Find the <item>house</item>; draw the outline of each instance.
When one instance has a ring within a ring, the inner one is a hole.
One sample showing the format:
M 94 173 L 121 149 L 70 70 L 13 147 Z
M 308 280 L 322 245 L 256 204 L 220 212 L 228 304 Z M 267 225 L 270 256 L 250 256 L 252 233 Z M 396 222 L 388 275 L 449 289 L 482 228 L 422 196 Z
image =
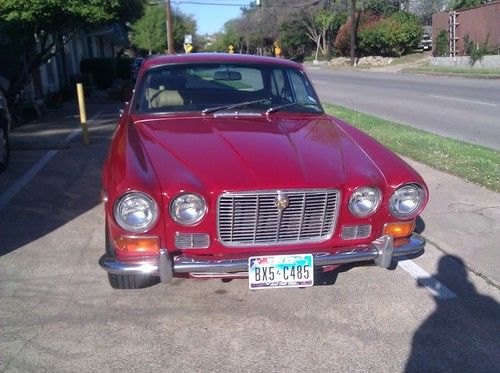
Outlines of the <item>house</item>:
M 76 31 L 72 36 L 60 40 L 64 51 L 57 54 L 43 65 L 31 72 L 31 80 L 25 87 L 23 94 L 23 101 L 30 103 L 66 88 L 71 82 L 71 77 L 80 73 L 80 63 L 83 58 L 104 57 L 111 57 L 116 56 L 118 52 L 128 46 L 128 35 L 123 25 L 117 23 L 96 28 Z M 19 57 L 12 52 L 10 46 L 12 42 L 0 31 L 0 76 L 12 76 L 16 68 L 16 63 L 20 63 Z M 49 35 L 49 42 L 53 42 L 52 36 Z
M 114 24 L 113 25 L 103 26 L 96 29 L 79 31 L 72 36 L 70 40 L 64 40 L 64 53 L 60 53 L 50 60 L 36 71 L 33 72 L 32 91 L 36 97 L 44 96 L 60 90 L 68 86 L 71 81 L 71 77 L 80 73 L 80 64 L 81 60 L 86 58 L 107 57 L 115 57 L 119 51 L 128 46 L 128 36 L 126 31 L 122 25 Z

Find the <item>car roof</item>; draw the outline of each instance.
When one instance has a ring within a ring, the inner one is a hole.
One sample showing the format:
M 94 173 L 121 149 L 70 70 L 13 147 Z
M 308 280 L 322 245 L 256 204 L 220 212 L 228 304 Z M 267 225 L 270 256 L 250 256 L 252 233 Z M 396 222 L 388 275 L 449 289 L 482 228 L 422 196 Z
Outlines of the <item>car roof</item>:
M 271 64 L 279 66 L 284 66 L 302 69 L 301 65 L 295 62 L 289 60 L 272 57 L 238 54 L 214 53 L 192 53 L 194 54 L 162 55 L 161 55 L 148 58 L 143 64 L 143 68 L 146 69 L 158 66 L 169 64 L 196 63 L 230 63 L 253 64 Z

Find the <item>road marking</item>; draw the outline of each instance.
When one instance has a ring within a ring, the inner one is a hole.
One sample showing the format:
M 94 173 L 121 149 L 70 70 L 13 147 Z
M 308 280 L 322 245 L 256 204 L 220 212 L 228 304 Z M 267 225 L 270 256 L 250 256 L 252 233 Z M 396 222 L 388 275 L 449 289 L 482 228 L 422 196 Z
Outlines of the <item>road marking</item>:
M 429 97 L 433 97 L 434 98 L 451 100 L 460 102 L 464 102 L 477 104 L 489 106 L 499 106 L 498 104 L 488 103 L 487 102 L 470 100 L 457 98 L 445 96 L 435 95 L 429 95 Z
M 46 163 L 50 160 L 57 154 L 59 150 L 50 150 L 27 172 L 0 196 L 0 211 L 8 205 L 8 204 L 23 187 L 27 185 L 34 176 L 44 167 Z M 79 128 L 74 129 L 65 139 L 66 143 L 70 141 L 80 133 L 82 129 L 80 125 Z M 103 110 L 101 110 L 88 121 L 88 123 L 95 120 L 102 114 Z
M 424 287 L 437 298 L 441 300 L 452 299 L 457 297 L 457 295 L 432 276 L 419 266 L 411 260 L 398 261 L 398 266 L 404 270 L 422 286 Z

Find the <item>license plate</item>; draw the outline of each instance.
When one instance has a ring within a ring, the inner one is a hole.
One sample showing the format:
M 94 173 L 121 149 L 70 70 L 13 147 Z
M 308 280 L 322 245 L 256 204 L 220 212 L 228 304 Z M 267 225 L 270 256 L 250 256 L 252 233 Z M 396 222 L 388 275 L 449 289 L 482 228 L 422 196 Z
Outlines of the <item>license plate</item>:
M 298 255 L 282 255 L 268 256 L 250 257 L 248 264 L 249 268 L 248 272 L 250 289 L 259 289 L 277 287 L 302 287 L 313 286 L 314 282 L 314 275 L 313 256 L 310 254 L 302 254 Z

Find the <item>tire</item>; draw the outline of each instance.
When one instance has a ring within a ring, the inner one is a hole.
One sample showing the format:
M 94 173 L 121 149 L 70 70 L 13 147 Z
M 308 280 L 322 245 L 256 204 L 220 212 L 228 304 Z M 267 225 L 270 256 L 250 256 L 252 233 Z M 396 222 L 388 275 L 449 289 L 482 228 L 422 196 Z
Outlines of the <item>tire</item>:
M 158 283 L 158 280 L 153 277 L 155 276 L 143 275 L 120 275 L 108 273 L 108 280 L 110 285 L 113 289 L 117 289 L 121 290 L 126 289 L 139 289 L 149 287 Z
M 139 274 L 141 275 L 120 275 L 116 274 L 108 273 L 108 280 L 110 285 L 113 289 L 117 289 L 121 290 L 126 289 L 139 289 L 149 287 L 159 282 L 159 281 L 155 276 L 147 275 Z M 114 257 L 114 253 L 111 247 L 107 226 L 106 222 L 105 232 L 106 250 L 106 255 L 109 257 Z
M 0 116 L 0 172 L 4 171 L 7 167 L 9 158 L 9 144 L 8 129 L 7 122 L 4 118 Z

